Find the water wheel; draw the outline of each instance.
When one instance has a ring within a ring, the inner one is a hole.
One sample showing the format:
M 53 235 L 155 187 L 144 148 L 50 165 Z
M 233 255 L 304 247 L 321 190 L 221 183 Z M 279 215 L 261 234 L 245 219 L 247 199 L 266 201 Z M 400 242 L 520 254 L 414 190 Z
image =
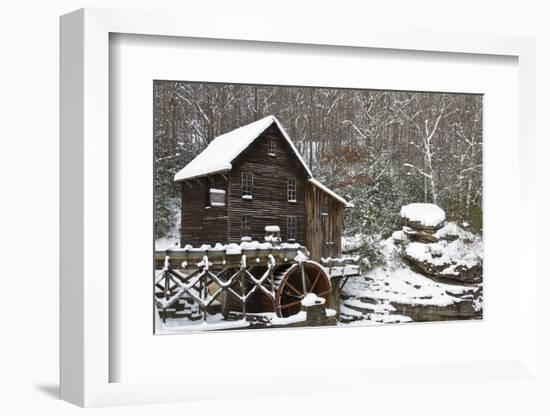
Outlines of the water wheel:
M 318 263 L 311 261 L 305 261 L 300 264 L 293 264 L 277 270 L 275 278 L 276 285 L 275 299 L 276 311 L 279 316 L 286 317 L 296 314 L 301 310 L 301 300 L 309 293 L 313 293 L 320 297 L 324 298 L 326 307 L 330 307 L 331 286 L 329 278 L 326 272 Z

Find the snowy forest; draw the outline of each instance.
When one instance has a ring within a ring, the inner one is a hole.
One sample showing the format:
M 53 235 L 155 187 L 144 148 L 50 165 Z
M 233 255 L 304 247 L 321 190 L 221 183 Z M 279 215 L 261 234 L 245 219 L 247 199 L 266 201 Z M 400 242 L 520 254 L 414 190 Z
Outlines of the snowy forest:
M 482 95 L 467 94 L 249 85 L 168 81 L 154 81 L 155 237 L 177 240 L 180 205 L 179 185 L 173 182 L 174 174 L 202 151 L 215 137 L 268 115 L 275 115 L 282 124 L 313 172 L 315 177 L 352 203 L 354 208 L 345 210 L 344 240 L 354 241 L 353 247 L 374 266 L 381 261 L 378 242 L 387 238 L 400 226 L 400 207 L 413 202 L 427 202 L 437 204 L 446 212 L 447 220 L 455 222 L 469 232 L 482 236 Z

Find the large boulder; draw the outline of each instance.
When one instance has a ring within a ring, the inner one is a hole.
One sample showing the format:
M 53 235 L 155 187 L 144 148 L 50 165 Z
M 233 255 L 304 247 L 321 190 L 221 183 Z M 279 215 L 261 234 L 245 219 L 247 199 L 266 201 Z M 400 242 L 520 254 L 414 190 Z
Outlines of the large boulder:
M 418 230 L 435 231 L 443 227 L 446 218 L 445 211 L 435 204 L 425 203 L 412 203 L 402 207 L 400 213 L 401 218 L 404 225 Z
M 436 243 L 425 244 L 418 242 L 412 242 L 407 245 L 403 251 L 403 256 L 413 270 L 426 276 L 438 279 L 456 281 L 463 283 L 476 283 L 481 281 L 482 275 L 482 262 L 480 257 L 476 253 L 476 249 L 475 245 L 466 244 L 463 240 L 457 240 L 450 242 L 444 240 Z

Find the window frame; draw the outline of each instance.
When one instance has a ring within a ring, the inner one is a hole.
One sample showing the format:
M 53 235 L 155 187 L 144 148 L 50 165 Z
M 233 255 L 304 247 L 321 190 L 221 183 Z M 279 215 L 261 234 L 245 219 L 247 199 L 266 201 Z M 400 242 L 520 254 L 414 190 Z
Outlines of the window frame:
M 276 141 L 272 139 L 269 139 L 268 142 L 268 150 L 267 152 L 268 156 L 275 157 L 276 155 L 276 150 L 277 146 L 276 145 Z
M 241 238 L 246 237 L 252 237 L 252 217 L 254 217 L 250 214 L 242 214 L 241 217 L 240 230 L 240 234 Z M 248 233 L 245 233 L 245 230 L 248 230 Z M 244 224 L 247 223 L 246 225 Z
M 289 215 L 288 217 L 287 215 L 286 234 L 286 240 L 289 241 L 297 241 L 297 234 L 298 226 L 297 222 L 298 222 L 297 216 L 293 215 Z M 291 229 L 293 230 L 293 234 L 289 233 Z M 292 222 L 293 223 L 291 228 L 291 223 Z
M 296 203 L 297 201 L 297 182 L 296 178 L 288 178 L 287 181 L 287 202 Z M 293 182 L 293 189 L 291 189 L 291 182 Z M 290 198 L 293 193 L 294 198 Z
M 208 196 L 209 207 L 216 208 L 222 208 L 226 206 L 226 198 L 227 192 L 225 189 L 211 188 L 213 187 L 209 185 Z M 217 198 L 213 199 L 213 195 L 223 195 L 223 197 L 221 201 L 213 200 Z
M 244 171 L 242 172 L 241 173 L 241 197 L 246 200 L 249 199 L 253 199 L 253 188 L 254 176 L 252 172 Z M 250 179 L 248 182 L 248 177 Z M 249 185 L 248 184 L 250 181 Z

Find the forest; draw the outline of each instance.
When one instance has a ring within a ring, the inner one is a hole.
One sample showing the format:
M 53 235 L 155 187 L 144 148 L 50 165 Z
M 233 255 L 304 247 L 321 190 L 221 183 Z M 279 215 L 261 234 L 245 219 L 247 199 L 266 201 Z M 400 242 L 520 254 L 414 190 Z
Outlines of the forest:
M 482 113 L 483 95 L 470 94 L 251 85 L 169 81 L 154 81 L 155 238 L 177 238 L 179 215 L 179 186 L 173 182 L 174 174 L 189 162 L 217 136 L 271 114 L 277 117 L 312 170 L 315 177 L 355 205 L 345 211 L 345 238 L 356 241 L 354 247 L 374 265 L 380 260 L 374 242 L 387 238 L 400 224 L 400 207 L 413 202 L 429 202 L 439 205 L 447 213 L 447 219 L 476 234 L 482 234 Z

